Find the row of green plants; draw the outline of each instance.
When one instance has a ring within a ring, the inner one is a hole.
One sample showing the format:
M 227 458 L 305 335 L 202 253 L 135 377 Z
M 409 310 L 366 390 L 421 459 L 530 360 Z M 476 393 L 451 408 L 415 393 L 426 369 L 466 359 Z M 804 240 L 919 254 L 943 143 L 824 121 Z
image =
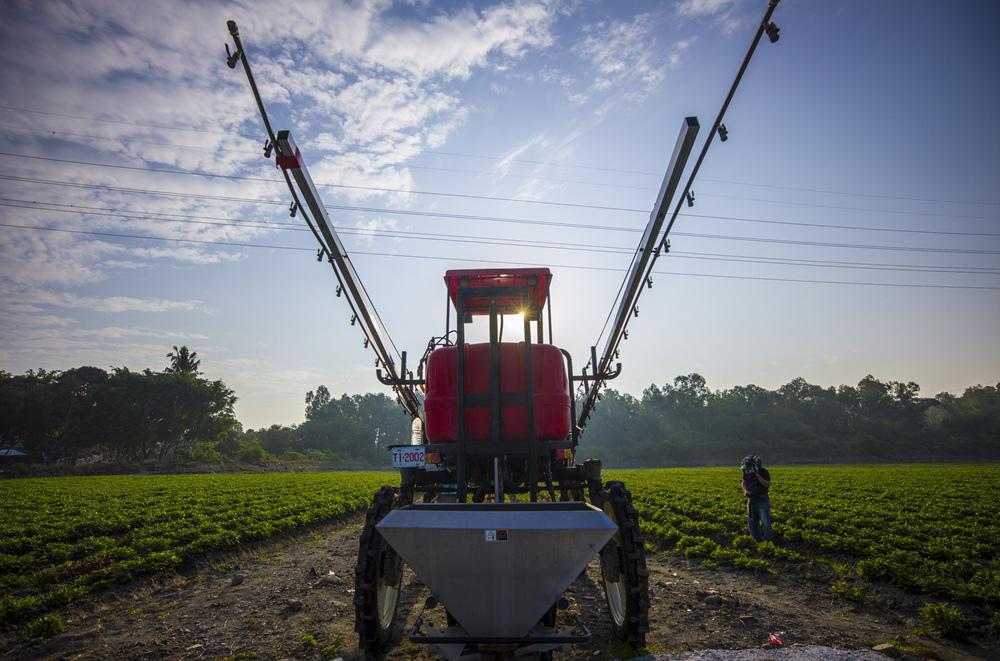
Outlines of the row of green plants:
M 170 568 L 213 551 L 222 550 L 355 512 L 369 505 L 372 495 L 384 482 L 398 479 L 396 475 L 376 472 L 333 472 L 325 473 L 281 473 L 148 476 L 104 476 L 24 479 L 0 481 L 0 500 L 5 504 L 5 515 L 0 523 L 0 622 L 21 623 L 109 587 L 158 570 Z
M 891 582 L 909 591 L 971 604 L 1000 606 L 1000 493 L 1000 465 L 922 465 L 772 467 L 771 508 L 776 544 L 755 544 L 748 534 L 739 469 L 668 469 L 613 472 L 629 485 L 645 531 L 685 556 L 703 558 L 707 565 L 731 565 L 767 571 L 770 559 L 801 560 L 799 549 L 846 559 L 855 574 L 870 580 Z
M 700 559 L 708 567 L 732 566 L 751 571 L 770 572 L 776 562 L 818 561 L 827 564 L 841 577 L 830 586 L 833 597 L 860 602 L 866 595 L 850 579 L 859 577 L 874 582 L 889 582 L 909 592 L 995 612 L 1000 605 L 1000 489 L 1000 465 L 925 465 L 770 467 L 772 482 L 770 493 L 775 543 L 756 543 L 749 537 L 739 468 L 633 470 L 607 472 L 628 484 L 648 538 L 669 553 Z M 952 605 L 933 604 L 935 620 L 954 613 Z
M 623 479 L 630 489 L 648 539 L 670 552 L 699 559 L 708 567 L 732 566 L 751 571 L 769 571 L 774 563 L 813 560 L 828 563 L 842 579 L 853 577 L 890 582 L 912 592 L 989 609 L 1000 607 L 1000 493 L 1000 465 L 885 465 L 869 466 L 770 468 L 772 509 L 776 544 L 756 543 L 748 536 L 739 469 L 678 469 L 607 471 L 607 479 Z M 378 472 L 334 472 L 42 478 L 0 481 L 0 497 L 7 507 L 0 525 L 0 622 L 21 623 L 115 584 L 213 552 L 361 510 L 381 485 L 398 479 L 398 474 Z M 830 585 L 834 596 L 858 602 L 865 596 L 846 579 Z

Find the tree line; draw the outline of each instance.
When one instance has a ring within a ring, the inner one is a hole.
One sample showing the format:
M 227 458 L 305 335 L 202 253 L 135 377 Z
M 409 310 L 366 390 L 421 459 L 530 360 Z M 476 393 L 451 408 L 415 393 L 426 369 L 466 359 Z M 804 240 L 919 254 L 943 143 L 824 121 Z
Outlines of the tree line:
M 869 374 L 855 386 L 821 387 L 799 377 L 773 391 L 752 385 L 711 392 L 702 376 L 693 372 L 662 386 L 650 385 L 639 398 L 610 389 L 604 391 L 584 434 L 581 450 L 614 466 L 655 466 L 738 463 L 743 456 L 756 453 L 772 463 L 791 462 L 973 460 L 1000 460 L 1000 385 L 968 387 L 960 397 L 945 392 L 934 398 L 920 398 L 918 383 L 882 382 Z
M 274 425 L 265 429 L 248 431 L 245 436 L 247 442 L 260 448 L 270 456 L 285 460 L 300 460 L 304 459 L 359 463 L 364 465 L 379 466 L 389 464 L 388 446 L 410 442 L 410 419 L 395 400 L 381 393 L 333 397 L 325 385 L 320 385 L 315 392 L 306 393 L 305 422 L 294 426 Z
M 126 368 L 112 368 L 109 372 L 97 367 L 87 366 L 61 371 L 32 370 L 23 375 L 13 375 L 0 370 L 0 450 L 17 450 L 33 461 L 46 464 L 73 463 L 96 456 L 115 462 L 163 461 L 176 455 L 211 448 L 239 427 L 233 411 L 236 394 L 221 381 L 210 381 L 199 377 L 197 353 L 175 346 L 167 356 L 171 363 L 161 372 L 145 371 L 133 372 Z
M 394 400 L 383 394 L 345 395 L 335 400 L 324 385 L 306 395 L 305 422 L 291 426 L 276 425 L 260 430 L 244 430 L 234 415 L 236 394 L 220 380 L 211 381 L 201 377 L 197 353 L 176 345 L 168 355 L 169 365 L 160 372 L 86 366 L 62 371 L 32 370 L 18 376 L 0 370 L 0 456 L 10 460 L 4 451 L 15 450 L 26 461 L 50 465 L 60 463 L 75 465 L 82 462 L 209 461 L 239 460 L 258 463 L 278 459 L 289 461 L 306 460 L 371 465 L 388 464 L 388 445 L 409 440 L 409 421 Z
M 665 466 L 738 462 L 743 455 L 760 454 L 772 463 L 800 461 L 1000 459 L 1000 386 L 972 386 L 959 396 L 943 393 L 934 398 L 922 398 L 917 383 L 883 382 L 869 375 L 855 386 L 821 387 L 798 378 L 773 391 L 752 385 L 711 392 L 701 374 L 679 376 L 663 386 L 650 385 L 640 397 L 605 389 L 582 437 L 579 458 L 598 457 L 609 466 Z M 38 370 L 15 376 L 0 370 L 0 451 L 14 449 L 24 452 L 31 461 L 49 464 L 99 460 L 121 462 L 181 460 L 208 461 L 235 459 L 252 462 L 308 460 L 379 466 L 388 464 L 387 446 L 410 441 L 409 419 L 394 400 L 383 393 L 335 397 L 322 385 L 305 395 L 304 423 L 244 430 L 234 415 L 235 393 L 222 382 L 201 378 L 197 353 L 175 345 L 163 372 L 81 367 L 63 371 Z

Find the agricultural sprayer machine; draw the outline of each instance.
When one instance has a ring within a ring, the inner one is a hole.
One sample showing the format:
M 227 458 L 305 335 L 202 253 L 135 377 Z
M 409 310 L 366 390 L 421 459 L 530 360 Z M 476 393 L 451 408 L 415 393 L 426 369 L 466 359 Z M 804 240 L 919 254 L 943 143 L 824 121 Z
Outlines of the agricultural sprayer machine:
M 725 139 L 723 117 L 762 33 L 777 41 L 777 27 L 769 20 L 778 0 L 771 0 L 741 67 L 667 224 L 663 228 L 700 126 L 695 117 L 685 118 L 652 212 L 617 301 L 617 313 L 601 354 L 593 346 L 586 366 L 576 374 L 570 354 L 552 344 L 550 293 L 553 275 L 548 268 L 500 268 L 446 271 L 444 278 L 447 311 L 444 335 L 432 338 L 413 373 L 402 351 L 398 367 L 388 336 L 319 197 L 301 153 L 287 130 L 273 133 L 234 21 L 227 25 L 236 46 L 227 59 L 231 68 L 242 62 L 267 132 L 265 157 L 274 156 L 292 195 L 292 213 L 300 211 L 319 243 L 318 257 L 330 263 L 352 312 L 352 325 L 360 321 L 365 344 L 376 352 L 377 379 L 393 390 L 413 425 L 410 440 L 390 447 L 392 463 L 401 470 L 400 487 L 383 486 L 366 513 L 357 563 L 354 601 L 359 644 L 366 656 L 384 655 L 396 633 L 404 562 L 432 593 L 408 631 L 409 641 L 426 644 L 448 659 L 551 657 L 553 651 L 590 639 L 589 627 L 579 616 L 559 615 L 569 604 L 563 593 L 597 555 L 610 623 L 616 636 L 635 648 L 645 647 L 649 603 L 644 541 L 631 495 L 621 481 L 603 481 L 601 460 L 576 461 L 582 432 L 605 384 L 620 374 L 619 347 L 642 290 L 652 286 L 651 271 L 656 259 L 670 250 L 667 237 L 702 162 L 717 132 Z M 467 343 L 466 326 L 478 318 L 489 327 L 489 342 Z M 513 339 L 504 337 L 505 322 L 515 325 Z

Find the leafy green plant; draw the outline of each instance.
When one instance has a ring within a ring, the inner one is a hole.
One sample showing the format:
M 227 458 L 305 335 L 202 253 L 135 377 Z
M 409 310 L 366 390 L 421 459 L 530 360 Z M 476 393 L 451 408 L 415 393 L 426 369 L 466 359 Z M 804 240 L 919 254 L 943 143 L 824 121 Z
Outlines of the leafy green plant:
M 29 625 L 29 630 L 33 636 L 46 638 L 54 636 L 62 632 L 65 628 L 65 623 L 59 615 L 50 615 L 42 618 L 34 622 Z
M 711 552 L 707 559 L 703 561 L 703 565 L 707 567 L 714 568 L 722 566 L 734 566 L 737 561 L 746 557 L 741 551 L 730 549 L 718 548 Z
M 306 634 L 301 639 L 301 644 L 307 648 L 313 648 L 318 646 L 318 642 L 315 640 L 314 636 Z
M 238 653 L 226 661 L 251 661 L 258 658 L 257 652 L 249 651 L 251 652 L 242 652 Z
M 677 543 L 677 548 L 687 557 L 693 558 L 709 556 L 712 552 L 718 548 L 718 544 L 709 538 L 693 536 L 682 536 Z
M 764 573 L 770 571 L 770 565 L 765 561 L 761 559 L 753 558 L 742 556 L 735 560 L 734 565 L 739 568 L 749 571 Z
M 620 640 L 615 637 L 611 637 L 601 658 L 613 659 L 617 659 L 625 661 L 636 658 L 648 656 L 652 651 L 648 648 L 638 648 L 632 647 L 626 642 Z
M 781 560 L 796 561 L 801 560 L 801 554 L 791 550 L 779 547 L 771 542 L 764 541 L 757 544 L 755 550 L 759 555 Z
M 847 582 L 842 580 L 836 581 L 831 585 L 831 592 L 837 597 L 845 599 L 856 603 L 860 603 L 864 601 L 866 597 L 865 591 L 859 588 L 848 586 Z
M 930 637 L 959 641 L 964 641 L 973 628 L 972 622 L 959 611 L 955 606 L 944 603 L 927 603 L 917 611 L 919 615 L 926 622 L 915 628 L 912 632 Z
M 331 644 L 323 648 L 322 653 L 323 658 L 329 661 L 336 658 L 340 649 L 343 644 L 343 638 L 340 636 L 336 636 L 331 643 Z

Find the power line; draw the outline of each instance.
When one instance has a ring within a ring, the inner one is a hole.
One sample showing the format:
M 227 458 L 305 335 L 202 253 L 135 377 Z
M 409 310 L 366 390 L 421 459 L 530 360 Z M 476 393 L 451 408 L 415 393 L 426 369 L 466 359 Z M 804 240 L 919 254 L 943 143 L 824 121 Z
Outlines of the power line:
M 99 118 L 37 110 L 33 110 L 4 105 L 0 105 L 0 109 L 12 110 L 22 112 L 67 118 L 81 119 L 90 121 L 161 129 L 166 130 L 171 130 L 218 134 L 223 135 L 238 135 L 227 131 L 222 131 L 189 127 L 183 127 L 162 125 L 110 119 Z
M 169 147 L 187 150 L 191 149 L 216 152 L 242 153 L 246 154 L 246 149 L 228 149 L 216 146 L 181 145 L 174 143 L 157 142 L 127 138 L 82 134 L 20 126 L 0 123 L 0 127 L 45 134 L 49 136 L 57 135 L 94 140 L 103 140 L 127 144 L 138 144 Z
M 558 224 L 545 221 L 534 221 L 502 217 L 472 216 L 465 214 L 452 214 L 348 205 L 326 205 L 330 209 L 366 212 L 486 220 L 493 222 L 511 222 L 570 227 L 580 229 L 603 230 L 620 230 L 624 228 L 618 228 L 571 223 Z M 34 183 L 69 186 L 131 193 L 252 203 L 283 204 L 283 202 L 228 196 L 213 196 L 144 189 L 137 189 L 20 177 L 9 175 L 0 175 L 0 179 L 4 179 Z M 686 217 L 705 218 L 806 227 L 817 227 L 821 228 L 937 235 L 991 237 L 1000 236 L 996 233 L 959 232 L 889 228 L 875 228 L 858 226 L 820 225 L 809 223 L 694 214 L 680 214 Z M 108 164 L 35 156 L 23 156 L 28 158 L 73 164 L 195 176 L 277 183 L 275 179 L 236 175 L 218 175 L 179 170 Z M 490 200 L 511 201 L 643 213 L 643 210 L 591 205 L 527 200 L 512 198 L 489 197 Z M 442 195 L 483 199 L 481 196 L 413 191 L 395 191 L 435 195 Z M 887 213 L 901 213 L 913 215 L 944 216 L 940 214 L 933 214 L 888 210 Z M 21 157 L 8 152 L 0 152 L 4 156 Z M 965 218 L 991 219 L 975 216 L 965 216 Z M 630 227 L 627 231 L 639 231 Z M 851 209 L 847 207 L 832 207 L 843 209 Z
M 298 247 L 255 244 L 198 239 L 163 237 L 157 237 L 90 230 L 79 230 L 63 228 L 35 227 L 4 223 L 0 223 L 0 226 L 14 228 L 34 230 L 120 238 L 126 238 L 155 241 L 188 243 L 240 247 L 260 248 L 311 252 L 315 252 L 316 248 L 302 248 Z
M 764 258 L 741 255 L 730 255 L 711 253 L 690 253 L 676 250 L 669 253 L 675 258 L 778 265 L 917 272 L 964 274 L 1000 274 L 1000 268 L 976 267 L 918 266 L 894 264 L 877 264 L 824 260 L 793 259 L 772 257 Z M 135 213 L 120 213 L 115 210 L 96 207 L 77 207 L 73 205 L 55 205 L 69 208 L 46 208 L 30 203 L 18 204 L 6 198 L 0 198 L 0 206 L 85 215 L 153 221 L 187 223 L 217 226 L 307 232 L 308 228 L 296 223 L 269 222 L 176 214 Z M 489 237 L 394 230 L 339 228 L 340 234 L 360 236 L 378 236 L 393 239 L 426 240 L 440 242 L 456 242 L 483 245 L 518 246 L 611 254 L 627 254 L 631 252 L 631 248 L 577 243 L 519 240 L 506 237 Z
M 640 232 L 641 228 L 633 228 L 561 222 L 505 217 L 446 213 L 440 212 L 347 205 L 326 205 L 328 209 L 380 214 L 420 216 L 452 219 L 521 224 L 591 230 L 636 233 Z M 879 232 L 949 236 L 1000 237 L 999 233 L 984 233 L 868 227 L 809 223 L 699 214 L 679 214 L 683 217 L 713 219 L 824 229 L 839 229 L 857 231 L 874 231 Z M 213 220 L 228 220 L 217 217 L 182 214 L 135 212 L 124 214 L 115 209 L 48 202 L 39 203 L 35 201 L 0 197 L 2 201 L 19 203 L 27 205 L 44 204 L 50 206 L 60 206 L 77 210 L 115 212 L 107 215 L 134 215 L 138 213 L 149 216 L 164 216 Z M 243 222 L 273 222 L 271 221 L 238 221 Z M 235 222 L 239 219 L 228 219 Z M 156 194 L 156 190 L 149 193 Z
M 834 243 L 807 241 L 750 237 L 674 232 L 673 235 L 694 238 L 717 239 L 788 245 L 857 249 L 936 253 L 957 254 L 970 254 L 993 255 L 1000 254 L 1000 250 L 982 250 L 939 248 L 921 248 L 913 247 Z
M 931 198 L 923 198 L 808 188 L 701 178 L 699 181 L 732 185 L 824 194 L 919 202 L 953 204 L 966 204 L 988 206 L 1000 206 L 999 202 L 993 202 Z M 436 150 L 426 150 L 422 153 L 485 160 L 588 170 L 654 177 L 661 177 L 663 173 L 547 161 L 468 154 Z M 191 127 L 171 126 L 109 119 L 21 108 L 0 104 L 0 109 L 12 110 L 18 112 L 68 118 L 80 119 L 97 122 L 180 131 L 207 133 L 239 137 L 255 143 L 258 138 L 230 131 L 223 131 Z M 341 142 L 340 145 L 347 148 L 364 148 L 363 143 L 353 143 Z M 129 139 L 119 139 L 124 142 L 142 142 Z M 430 167 L 410 165 L 409 167 L 422 167 L 426 169 L 435 169 Z M 98 136 L 80 136 L 104 139 Z M 572 181 L 570 183 L 595 183 Z M 178 146 L 182 148 L 202 148 Z M 46 132 L 42 129 L 28 129 L 41 131 Z M 176 146 L 167 144 L 163 146 Z
M 938 199 L 934 198 L 919 198 L 879 194 L 871 194 L 856 192 L 835 191 L 798 187 L 782 186 L 769 184 L 751 183 L 709 179 L 700 179 L 704 182 L 720 183 L 729 185 L 746 186 L 784 190 L 834 195 L 864 197 L 868 198 L 918 202 L 953 204 L 964 204 L 990 206 L 1000 206 L 1000 203 L 979 201 Z
M 159 237 L 90 230 L 80 230 L 65 228 L 53 228 L 0 223 L 4 227 L 41 231 L 58 232 L 77 234 L 167 242 L 173 242 L 234 247 L 257 248 L 306 252 L 315 252 L 315 248 L 259 244 L 201 239 Z M 883 283 L 818 280 L 809 280 L 797 278 L 772 278 L 752 276 L 734 276 L 653 271 L 659 275 L 676 275 L 733 279 L 746 279 L 764 281 L 828 284 L 953 289 L 1000 289 L 1000 286 L 948 285 L 939 285 L 908 283 Z M 429 259 L 439 261 L 451 261 L 455 258 L 368 251 L 351 251 L 356 255 L 421 259 Z M 550 266 L 558 268 L 570 268 L 593 271 L 624 272 L 625 269 L 610 267 L 599 267 L 591 265 L 562 264 Z M 496 264 L 497 260 L 480 260 L 463 257 L 463 262 Z M 516 263 L 505 259 L 504 264 L 508 266 L 530 266 L 535 264 L 529 263 Z M 953 274 L 967 274 L 959 272 Z
M 705 194 L 701 194 L 700 197 L 706 197 L 747 201 L 762 202 L 773 204 L 780 204 L 842 210 L 858 211 L 880 213 L 888 213 L 918 216 L 941 217 L 998 221 L 1000 218 L 969 215 L 947 214 L 901 210 L 877 209 L 813 203 L 763 199 L 737 196 Z
M 328 209 L 380 214 L 401 215 L 519 224 L 591 230 L 635 233 L 640 232 L 640 228 L 631 228 L 538 220 L 504 217 L 463 214 L 452 214 L 439 212 L 346 205 L 327 205 Z M 880 228 L 820 224 L 735 217 L 689 214 L 682 214 L 683 217 L 704 218 L 826 229 L 836 229 L 956 236 L 995 237 L 1000 234 Z M 120 213 L 117 209 L 45 202 L 49 206 L 61 206 L 76 210 L 113 212 L 105 215 L 131 216 L 138 212 Z M 283 225 L 269 221 L 240 221 L 234 219 L 184 214 L 154 213 L 139 212 L 144 215 L 156 217 L 163 216 L 212 220 L 232 220 L 232 222 L 256 222 Z M 40 203 L 34 201 L 0 197 L 0 200 L 27 205 L 35 205 Z M 256 203 L 261 201 L 247 199 L 248 202 Z M 151 194 L 158 194 L 158 191 L 147 191 Z M 271 200 L 272 205 L 280 203 Z
M 133 193 L 147 195 L 182 198 L 240 202 L 246 203 L 259 204 L 286 205 L 286 201 L 247 198 L 243 197 L 186 193 L 170 191 L 160 191 L 148 189 L 120 187 L 101 184 L 94 184 L 48 180 L 31 177 L 21 177 L 13 175 L 0 175 L 0 179 L 30 183 L 35 183 L 105 191 Z
M 361 190 L 388 193 L 415 195 L 422 195 L 555 206 L 635 213 L 647 213 L 648 210 L 598 205 L 494 196 L 486 196 L 435 191 L 425 191 L 341 184 L 316 183 L 322 187 Z M 198 172 L 187 170 L 101 163 L 49 157 L 0 152 L 0 156 L 4 156 L 79 165 L 179 175 L 272 183 L 281 183 L 276 179 L 243 175 L 227 175 Z M 998 218 L 970 215 L 946 214 L 903 210 L 879 209 L 753 198 L 723 195 L 703 194 L 703 197 L 739 200 L 864 212 L 901 214 L 915 216 L 957 218 L 996 221 Z
M 427 191 L 411 190 L 341 184 L 317 183 L 319 187 L 372 191 L 376 192 L 433 196 L 491 201 L 509 202 L 610 211 L 617 211 L 635 213 L 646 213 L 646 210 L 575 203 L 502 197 Z M 158 173 L 176 174 L 235 180 L 257 181 L 271 183 L 279 183 L 277 179 L 272 179 L 242 175 L 225 175 L 159 168 L 98 163 L 48 157 L 23 155 L 0 151 L 0 156 L 6 156 L 63 163 Z M 27 181 L 33 181 L 27 178 L 21 178 L 0 174 L 0 178 Z M 34 183 L 58 183 L 39 180 Z M 160 191 L 154 194 L 165 194 Z
M 259 223 L 263 225 L 279 227 L 300 227 L 298 223 L 238 219 L 227 216 L 208 216 L 193 214 L 181 214 L 166 212 L 123 211 L 115 208 L 51 202 L 40 202 L 33 200 L 24 200 L 12 198 L 0 197 L 0 206 L 72 213 L 83 215 L 100 215 L 112 217 L 126 217 L 156 220 L 161 219 L 191 219 L 213 221 L 218 221 L 222 224 L 240 225 L 247 223 Z
M 1000 251 L 988 250 L 941 248 L 929 248 L 859 244 L 835 243 L 825 242 L 724 235 L 681 232 L 675 232 L 674 236 L 720 240 L 742 241 L 747 242 L 832 248 L 851 249 L 880 250 L 906 252 L 953 254 L 968 254 L 991 255 L 1000 254 Z M 511 219 L 491 219 L 500 222 L 522 222 Z M 206 196 L 206 199 L 224 199 L 231 200 L 234 198 L 221 198 L 217 196 Z M 592 229 L 622 229 L 618 228 L 599 227 L 591 226 Z M 542 221 L 530 221 L 542 225 L 551 225 Z M 18 208 L 37 208 L 32 202 L 32 206 L 22 206 Z M 0 204 L 0 206 L 16 206 L 6 202 Z M 235 225 L 234 221 L 228 221 L 223 224 Z M 565 226 L 566 224 L 551 223 L 556 226 Z M 274 227 L 264 224 L 262 228 Z M 339 231 L 350 231 L 341 227 Z M 48 209 L 52 211 L 62 211 L 58 209 Z M 189 194 L 177 194 L 185 197 Z M 254 202 L 264 202 L 258 199 Z M 554 245 L 565 245 L 561 243 Z
M 793 221 L 784 221 L 723 216 L 682 213 L 679 217 L 694 218 L 700 218 L 780 225 L 824 229 L 838 229 L 856 231 L 866 231 L 900 233 L 937 235 L 948 236 L 999 237 L 1000 233 L 980 232 L 963 232 L 932 230 L 921 230 L 901 228 L 886 228 L 825 224 L 808 223 Z
M 669 254 L 674 258 L 785 266 L 800 266 L 816 268 L 829 268 L 859 270 L 911 272 L 920 273 L 937 273 L 963 275 L 1000 275 L 1000 268 L 980 267 L 918 266 L 886 264 L 876 264 L 819 260 L 790 259 L 774 258 L 762 258 L 742 256 L 722 255 L 711 253 L 689 253 L 673 251 Z

